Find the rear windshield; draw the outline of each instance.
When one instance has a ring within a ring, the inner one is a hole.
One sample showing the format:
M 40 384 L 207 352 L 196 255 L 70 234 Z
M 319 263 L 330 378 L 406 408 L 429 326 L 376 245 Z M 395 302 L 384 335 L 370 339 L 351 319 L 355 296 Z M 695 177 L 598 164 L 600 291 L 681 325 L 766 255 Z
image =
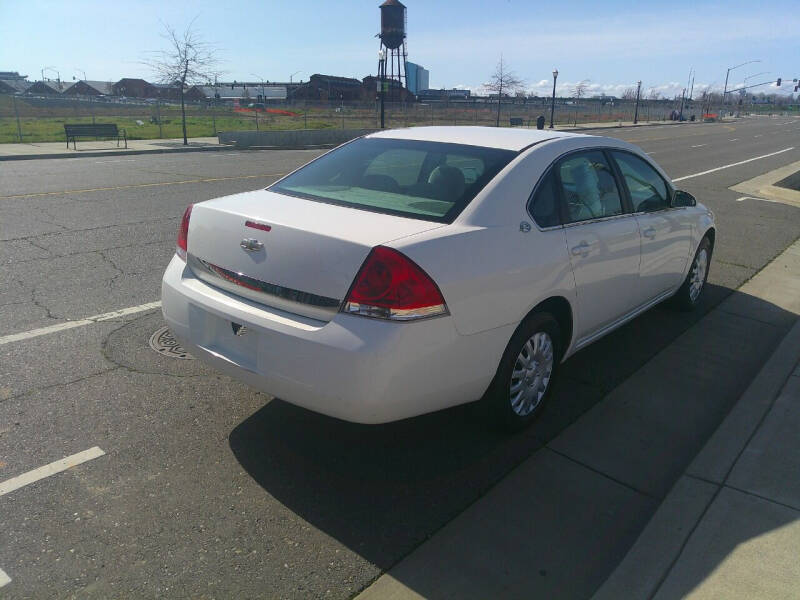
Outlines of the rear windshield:
M 323 156 L 268 188 L 283 194 L 371 211 L 445 223 L 451 222 L 489 181 L 518 154 L 512 151 L 465 145 L 397 139 L 361 138 Z

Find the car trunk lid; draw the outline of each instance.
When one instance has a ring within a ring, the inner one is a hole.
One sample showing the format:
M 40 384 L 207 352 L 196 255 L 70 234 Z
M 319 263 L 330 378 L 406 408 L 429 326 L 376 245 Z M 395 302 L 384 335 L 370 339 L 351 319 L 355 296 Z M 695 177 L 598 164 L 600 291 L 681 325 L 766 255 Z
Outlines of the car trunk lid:
M 442 226 L 438 223 L 383 214 L 282 195 L 265 190 L 258 190 L 197 204 L 193 209 L 189 226 L 188 244 L 189 264 L 196 276 L 206 282 L 259 303 L 305 316 L 327 321 L 333 318 L 369 251 L 375 246 Z

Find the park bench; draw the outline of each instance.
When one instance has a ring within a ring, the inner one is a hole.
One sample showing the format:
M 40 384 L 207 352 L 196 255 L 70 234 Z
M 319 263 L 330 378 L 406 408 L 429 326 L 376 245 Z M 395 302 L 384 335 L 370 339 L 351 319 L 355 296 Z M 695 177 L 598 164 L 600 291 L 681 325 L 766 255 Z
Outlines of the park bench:
M 510 119 L 510 126 L 523 126 L 524 124 L 524 118 L 512 117 Z
M 76 140 L 78 137 L 107 138 L 116 138 L 117 142 L 117 147 L 119 147 L 120 138 L 124 140 L 126 150 L 127 148 L 127 138 L 125 129 L 118 129 L 117 124 L 64 124 L 66 139 L 68 149 L 70 140 L 72 140 L 74 149 L 76 150 Z

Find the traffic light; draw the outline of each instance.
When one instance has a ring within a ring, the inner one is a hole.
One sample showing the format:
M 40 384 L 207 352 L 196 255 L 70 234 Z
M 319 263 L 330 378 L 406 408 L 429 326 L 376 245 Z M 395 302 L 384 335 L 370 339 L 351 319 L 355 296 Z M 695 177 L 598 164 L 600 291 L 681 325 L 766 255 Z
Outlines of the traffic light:
M 777 86 L 779 87 L 781 86 L 782 78 L 779 77 L 777 80 Z

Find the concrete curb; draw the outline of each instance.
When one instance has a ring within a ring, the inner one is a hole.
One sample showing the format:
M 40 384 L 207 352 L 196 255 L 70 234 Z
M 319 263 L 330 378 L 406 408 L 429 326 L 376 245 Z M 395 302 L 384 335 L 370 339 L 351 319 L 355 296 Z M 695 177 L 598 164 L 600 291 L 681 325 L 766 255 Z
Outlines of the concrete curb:
M 211 146 L 180 148 L 167 148 L 132 150 L 116 150 L 86 151 L 80 154 L 72 153 L 57 153 L 41 154 L 19 155 L 0 155 L 0 161 L 25 160 L 55 159 L 66 158 L 85 158 L 111 156 L 126 156 L 146 154 L 178 153 L 181 152 L 197 152 L 214 151 L 235 150 L 233 146 Z
M 619 598 L 652 598 L 666 578 L 698 523 L 699 523 L 744 449 L 770 409 L 793 372 L 797 363 L 797 349 L 800 345 L 800 319 L 785 336 L 750 385 L 682 476 L 673 487 L 625 557 L 595 594 L 593 600 L 615 600 Z

